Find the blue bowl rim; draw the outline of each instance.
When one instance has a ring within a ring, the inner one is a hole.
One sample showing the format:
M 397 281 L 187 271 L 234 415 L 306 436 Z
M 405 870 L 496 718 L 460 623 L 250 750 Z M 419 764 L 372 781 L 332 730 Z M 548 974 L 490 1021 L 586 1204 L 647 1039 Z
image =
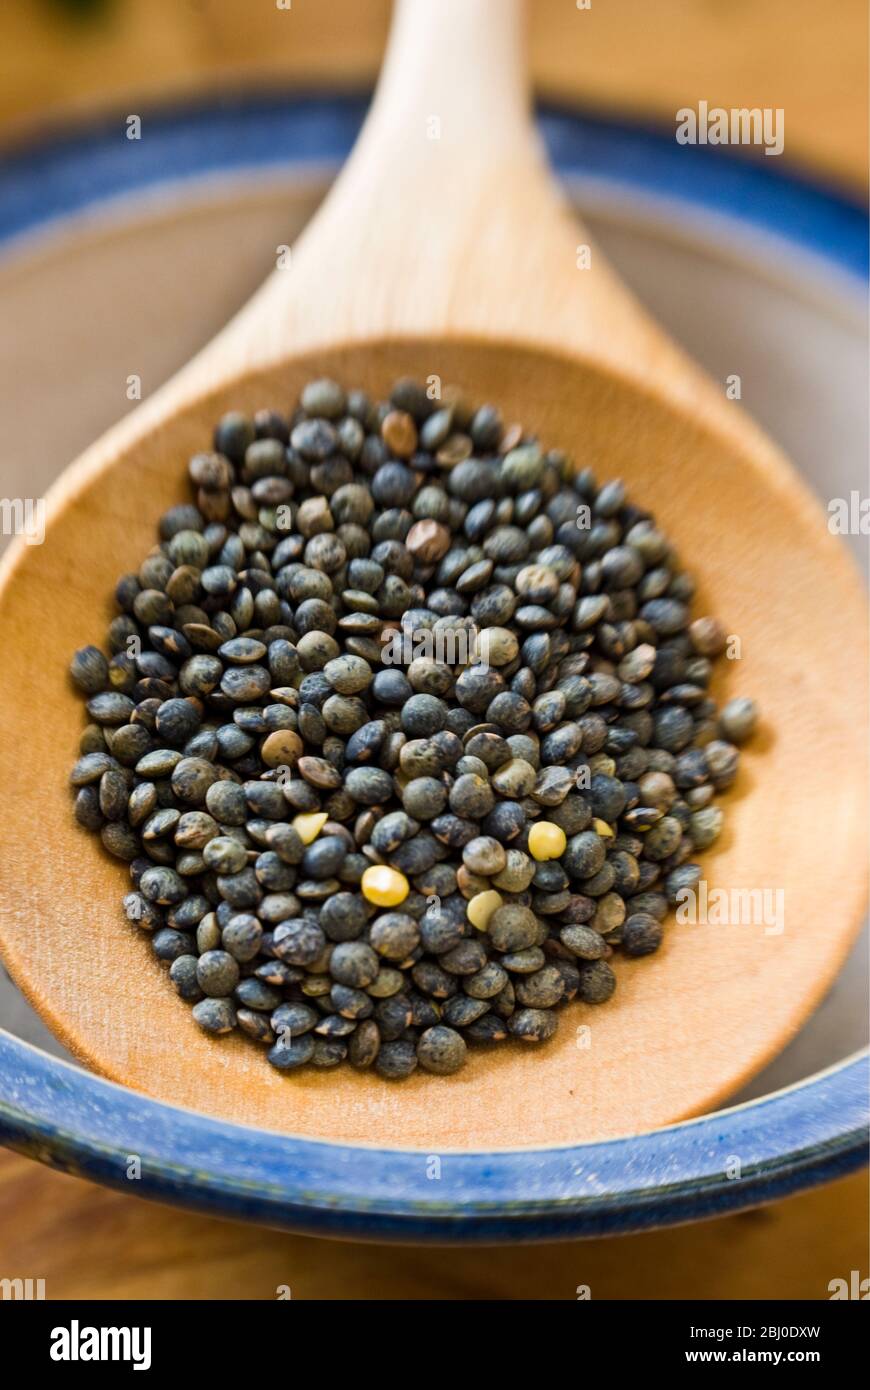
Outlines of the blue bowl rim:
M 55 128 L 0 150 L 0 246 L 51 222 L 158 185 L 210 175 L 301 166 L 320 167 L 339 164 L 348 154 L 367 109 L 369 94 L 275 93 L 254 96 L 241 92 L 164 106 L 142 113 L 144 139 L 127 141 L 123 115 L 100 115 L 74 125 Z M 740 221 L 815 254 L 852 276 L 867 277 L 867 210 L 834 184 L 824 185 L 778 159 L 771 162 L 731 148 L 677 145 L 670 130 L 642 121 L 616 120 L 573 107 L 541 102 L 537 112 L 539 128 L 552 163 L 565 178 L 580 175 Z
M 388 1150 L 269 1133 L 172 1107 L 78 1069 L 0 1030 L 0 1141 L 54 1166 L 152 1199 L 311 1233 L 359 1238 L 482 1241 L 547 1239 L 643 1229 L 745 1208 L 848 1172 L 867 1160 L 870 1060 L 865 1052 L 773 1095 L 650 1133 L 594 1143 L 482 1152 Z M 338 164 L 349 150 L 367 107 L 365 97 L 299 94 L 252 97 L 237 94 L 143 114 L 148 136 L 132 153 L 120 119 L 103 118 L 0 154 L 0 249 L 59 220 L 168 182 L 255 170 Z M 676 146 L 671 133 L 547 104 L 537 118 L 551 158 L 562 177 L 587 177 L 739 221 L 753 232 L 775 234 L 857 280 L 867 275 L 867 216 L 847 198 L 791 172 L 718 150 Z M 141 1178 L 133 1189 L 125 1174 L 131 1154 L 142 1157 Z M 436 1157 L 442 1170 L 433 1192 L 428 1174 Z
M 862 1053 L 800 1084 L 742 1105 L 645 1134 L 583 1144 L 494 1151 L 392 1150 L 284 1135 L 230 1123 L 156 1101 L 58 1060 L 0 1031 L 0 1142 L 68 1172 L 155 1200 L 313 1234 L 389 1240 L 494 1241 L 536 1240 L 632 1231 L 743 1209 L 847 1173 L 866 1161 L 870 1056 Z M 126 1175 L 133 1155 L 140 1159 L 141 1174 L 133 1187 Z

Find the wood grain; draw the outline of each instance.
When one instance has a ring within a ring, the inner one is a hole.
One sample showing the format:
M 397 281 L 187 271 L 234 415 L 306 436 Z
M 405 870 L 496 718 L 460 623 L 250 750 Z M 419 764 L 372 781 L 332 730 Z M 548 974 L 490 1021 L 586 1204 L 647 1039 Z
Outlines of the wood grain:
M 707 1109 L 732 1092 L 792 1037 L 833 979 L 858 927 L 864 899 L 864 605 L 850 561 L 786 461 L 733 404 L 664 338 L 593 250 L 591 271 L 577 271 L 574 247 L 587 237 L 551 188 L 523 116 L 520 5 L 510 0 L 404 0 L 381 88 L 365 131 L 343 175 L 293 251 L 292 259 L 194 362 L 93 447 L 62 477 L 50 496 L 47 543 L 10 550 L 2 570 L 0 709 L 6 735 L 0 753 L 0 796 L 7 809 L 1 879 L 3 948 L 12 973 L 64 1042 L 91 1067 L 164 1099 L 269 1128 L 357 1141 L 441 1148 L 567 1142 L 646 1129 Z M 212 421 L 226 408 L 290 403 L 307 377 L 323 371 L 380 395 L 402 373 L 460 382 L 604 474 L 623 476 L 640 504 L 651 503 L 701 580 L 700 603 L 723 615 L 743 646 L 739 667 L 723 685 L 758 697 L 768 722 L 730 807 L 729 834 L 709 870 L 717 886 L 785 893 L 785 931 L 771 936 L 760 925 L 671 929 L 667 946 L 653 961 L 622 963 L 616 1000 L 598 1014 L 569 1010 L 557 1042 L 538 1054 L 517 1046 L 479 1057 L 449 1082 L 419 1074 L 398 1089 L 359 1073 L 280 1076 L 240 1037 L 214 1043 L 198 1032 L 139 936 L 117 928 L 124 869 L 102 857 L 72 823 L 62 788 L 82 714 L 62 678 L 70 649 L 97 636 L 115 576 L 149 546 L 158 513 L 183 495 L 182 460 L 207 442 Z M 21 795 L 21 749 L 26 746 L 32 795 Z M 441 139 L 427 140 L 427 118 L 443 112 Z M 592 1022 L 593 1047 L 581 1048 L 575 1028 Z M 818 856 L 819 828 L 824 826 L 824 874 Z
M 713 105 L 782 107 L 786 114 L 786 160 L 864 188 L 867 181 L 867 8 L 862 0 L 839 0 L 835 8 L 809 0 L 736 0 L 725 6 L 698 0 L 596 0 L 588 11 L 578 11 L 573 0 L 534 0 L 531 33 L 531 64 L 536 87 L 548 96 L 658 121 L 672 129 L 676 109 L 706 99 Z M 0 127 L 26 129 L 45 120 L 66 122 L 71 111 L 114 108 L 127 111 L 200 92 L 233 86 L 371 84 L 377 71 L 388 26 L 390 0 L 294 0 L 290 11 L 278 11 L 272 0 L 242 6 L 238 0 L 148 0 L 115 0 L 107 6 L 106 18 L 87 25 L 68 23 L 44 0 L 19 0 L 0 8 Z
M 293 1300 L 576 1300 L 578 1286 L 587 1285 L 592 1299 L 827 1299 L 831 1279 L 867 1274 L 867 1174 L 862 1173 L 764 1209 L 681 1228 L 627 1237 L 538 1246 L 491 1249 L 426 1249 L 331 1242 L 261 1230 L 172 1210 L 100 1188 L 38 1166 L 10 1153 L 0 1153 L 0 1277 L 45 1278 L 47 1299 L 273 1300 L 280 1285 L 289 1286 Z

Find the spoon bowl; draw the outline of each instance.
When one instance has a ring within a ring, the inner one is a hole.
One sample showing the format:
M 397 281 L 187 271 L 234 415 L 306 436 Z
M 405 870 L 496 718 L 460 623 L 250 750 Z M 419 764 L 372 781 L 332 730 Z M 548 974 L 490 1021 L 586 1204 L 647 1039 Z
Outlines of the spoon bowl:
M 798 1029 L 838 971 L 859 924 L 864 898 L 864 604 L 856 574 L 822 513 L 770 442 L 649 323 L 592 247 L 589 271 L 578 268 L 576 248 L 589 240 L 549 187 L 520 104 L 519 9 L 512 0 L 403 0 L 378 98 L 350 165 L 289 260 L 230 326 L 187 368 L 73 465 L 51 492 L 45 544 L 13 547 L 0 572 L 0 797 L 5 810 L 0 885 L 3 951 L 13 976 L 59 1037 L 84 1064 L 143 1092 L 235 1121 L 325 1139 L 442 1150 L 576 1142 L 653 1128 L 713 1107 L 768 1061 Z M 305 381 L 324 374 L 382 397 L 399 375 L 461 384 L 469 399 L 490 401 L 603 478 L 622 476 L 634 501 L 653 510 L 699 583 L 697 612 L 716 612 L 739 641 L 740 660 L 721 663 L 713 695 L 752 694 L 766 719 L 727 798 L 726 834 L 702 863 L 708 888 L 767 895 L 769 921 L 742 925 L 671 925 L 655 958 L 618 963 L 619 990 L 604 1009 L 562 1009 L 558 1035 L 547 1047 L 473 1050 L 463 1072 L 446 1080 L 418 1073 L 398 1087 L 347 1068 L 279 1075 L 244 1038 L 211 1040 L 200 1033 L 140 934 L 122 921 L 126 868 L 103 854 L 74 823 L 65 785 L 81 727 L 81 705 L 64 678 L 72 649 L 101 638 L 116 577 L 153 544 L 156 520 L 169 505 L 187 499 L 185 460 L 208 445 L 213 423 L 226 409 L 289 408 Z M 427 121 L 441 109 L 441 139 L 429 140 Z

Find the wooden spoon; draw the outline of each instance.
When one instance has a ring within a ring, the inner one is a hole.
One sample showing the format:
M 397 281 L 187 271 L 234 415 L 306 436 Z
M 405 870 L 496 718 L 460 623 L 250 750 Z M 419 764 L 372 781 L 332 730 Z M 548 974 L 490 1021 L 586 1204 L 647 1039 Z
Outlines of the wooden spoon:
M 87 1066 L 153 1095 L 238 1121 L 319 1137 L 433 1149 L 561 1143 L 647 1129 L 702 1111 L 727 1097 L 793 1036 L 839 970 L 859 923 L 864 895 L 864 601 L 853 567 L 818 507 L 774 445 L 652 324 L 592 246 L 590 269 L 579 269 L 577 248 L 590 240 L 552 185 L 527 118 L 519 0 L 400 0 L 383 75 L 365 128 L 345 170 L 289 260 L 198 358 L 81 457 L 51 490 L 46 543 L 14 548 L 3 564 L 0 651 L 3 948 L 13 976 L 58 1036 Z M 720 614 L 738 639 L 740 657 L 718 679 L 717 695 L 755 695 L 766 719 L 727 803 L 727 834 L 704 862 L 709 889 L 783 890 L 784 928 L 672 924 L 657 957 L 617 963 L 618 992 L 605 1008 L 568 1007 L 555 1042 L 539 1050 L 513 1043 L 473 1055 L 463 1072 L 447 1080 L 420 1074 L 398 1086 L 350 1069 L 280 1076 L 246 1038 L 212 1041 L 199 1032 L 139 933 L 126 927 L 119 909 L 127 874 L 74 825 L 66 784 L 82 723 L 81 705 L 64 674 L 73 648 L 102 637 L 116 577 L 150 548 L 161 511 L 187 496 L 185 460 L 208 445 L 214 420 L 227 408 L 291 407 L 304 381 L 324 373 L 382 396 L 401 374 L 462 384 L 471 399 L 491 401 L 604 478 L 622 476 L 636 501 L 653 508 L 700 582 L 698 610 Z

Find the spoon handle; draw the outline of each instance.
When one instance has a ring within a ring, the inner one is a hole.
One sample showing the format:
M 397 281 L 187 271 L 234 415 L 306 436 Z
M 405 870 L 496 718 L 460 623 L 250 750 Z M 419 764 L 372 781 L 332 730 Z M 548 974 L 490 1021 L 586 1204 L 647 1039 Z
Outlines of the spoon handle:
M 502 160 L 515 161 L 529 156 L 533 133 L 528 118 L 530 96 L 525 54 L 526 0 L 397 0 L 386 56 L 373 107 L 358 149 L 365 152 L 370 142 L 381 158 L 391 150 L 402 160 L 399 172 L 407 170 L 409 160 L 424 163 L 432 185 L 432 200 L 449 202 L 451 184 L 471 165 L 477 168 Z
M 551 175 L 529 114 L 524 0 L 397 0 L 387 53 L 373 104 L 352 154 L 327 197 L 292 250 L 289 269 L 277 269 L 249 303 L 192 365 L 195 376 L 266 368 L 293 355 L 405 337 L 443 341 L 462 336 L 555 350 L 627 376 L 686 405 L 705 397 L 709 412 L 724 417 L 721 400 L 697 368 L 665 337 L 610 268 Z
M 529 113 L 529 93 L 524 58 L 525 0 L 397 0 L 386 56 L 373 103 L 352 153 L 324 202 L 291 252 L 291 268 L 274 274 L 226 333 L 255 331 L 258 348 L 268 357 L 382 335 L 437 333 L 470 327 L 481 317 L 498 331 L 499 306 L 509 301 L 524 252 L 529 223 L 553 195 Z

